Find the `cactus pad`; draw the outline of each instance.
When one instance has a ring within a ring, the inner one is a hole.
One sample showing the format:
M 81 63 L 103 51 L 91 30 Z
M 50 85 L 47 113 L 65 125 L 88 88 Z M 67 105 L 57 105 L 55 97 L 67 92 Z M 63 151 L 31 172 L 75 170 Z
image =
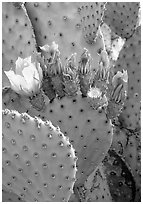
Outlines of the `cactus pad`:
M 121 156 L 123 157 L 126 163 L 129 167 L 130 168 L 136 184 L 136 201 L 139 201 L 141 194 L 140 190 L 141 184 L 141 137 L 140 132 L 130 132 L 124 129 L 122 131 L 117 128 L 115 130 L 112 144 L 112 148 Z
M 102 164 L 100 164 L 96 170 L 89 176 L 85 184 L 85 188 L 87 189 L 86 196 L 86 201 L 89 202 L 112 202 L 112 198 L 110 192 L 109 187 L 107 183 L 106 177 L 103 170 Z
M 11 68 L 15 68 L 15 62 L 19 56 L 20 57 L 25 58 L 30 56 L 34 50 L 35 52 L 36 50 L 36 43 L 31 23 L 28 17 L 25 9 L 23 4 L 17 4 L 10 2 L 3 2 L 2 5 L 2 65 L 3 71 L 7 71 Z M 3 72 L 3 86 L 9 85 L 9 80 L 8 82 L 7 78 Z
M 73 186 L 75 181 L 76 167 L 76 156 L 75 158 L 74 150 L 69 142 L 65 137 L 60 131 L 60 130 L 52 125 L 50 121 L 43 122 L 40 118 L 31 118 L 27 113 L 19 114 L 18 112 L 5 109 L 3 112 L 3 135 L 2 133 L 3 141 L 3 184 L 10 190 L 11 190 L 26 201 L 67 201 L 72 193 Z
M 24 202 L 24 200 L 19 196 L 14 193 L 7 190 L 8 189 L 3 186 L 2 187 L 2 202 Z
M 141 90 L 141 27 L 138 27 L 135 32 L 133 36 L 128 40 L 125 43 L 119 55 L 119 57 L 117 61 L 116 62 L 115 71 L 122 70 L 122 69 L 127 70 L 129 79 L 128 82 L 128 97 L 125 103 L 125 107 L 123 112 L 121 114 L 119 120 L 123 121 L 126 125 L 126 128 L 132 129 L 133 130 L 139 127 L 139 125 L 140 121 L 138 120 L 140 117 L 140 110 Z M 134 118 L 133 120 L 132 122 L 132 118 Z
M 103 168 L 105 173 L 106 179 L 107 177 L 107 182 L 109 186 L 110 192 L 114 202 L 128 202 L 133 201 L 135 200 L 136 188 L 135 182 L 133 176 L 130 171 L 130 170 L 123 159 L 113 150 L 109 150 L 108 154 L 105 158 L 103 162 Z
M 138 15 L 140 4 L 139 2 L 108 2 L 106 5 L 106 10 L 104 15 L 104 19 L 103 19 L 106 24 L 109 25 L 109 26 L 114 33 L 122 37 L 127 39 L 131 37 L 134 34 L 138 20 Z

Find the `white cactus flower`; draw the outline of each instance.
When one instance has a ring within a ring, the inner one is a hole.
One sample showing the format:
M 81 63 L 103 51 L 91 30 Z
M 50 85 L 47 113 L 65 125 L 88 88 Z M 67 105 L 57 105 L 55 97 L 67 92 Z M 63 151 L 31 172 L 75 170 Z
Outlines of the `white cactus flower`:
M 30 96 L 38 92 L 41 86 L 42 79 L 43 77 L 42 70 L 40 66 L 40 63 L 36 62 L 31 62 L 31 56 L 29 57 L 24 59 L 19 57 L 18 58 L 16 62 L 16 64 L 15 73 L 12 69 L 8 71 L 4 71 L 7 76 L 11 84 L 11 88 L 18 94 Z

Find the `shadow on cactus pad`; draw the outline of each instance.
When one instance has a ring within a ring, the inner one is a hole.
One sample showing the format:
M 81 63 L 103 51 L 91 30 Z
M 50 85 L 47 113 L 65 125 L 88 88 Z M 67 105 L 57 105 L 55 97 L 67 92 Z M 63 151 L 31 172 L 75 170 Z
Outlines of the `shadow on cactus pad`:
M 113 150 L 109 150 L 108 154 L 103 161 L 105 173 L 110 190 L 111 195 L 113 199 L 113 201 L 118 202 L 133 202 L 135 199 L 136 191 L 136 187 L 134 179 L 132 174 L 130 171 L 130 170 L 122 158 Z

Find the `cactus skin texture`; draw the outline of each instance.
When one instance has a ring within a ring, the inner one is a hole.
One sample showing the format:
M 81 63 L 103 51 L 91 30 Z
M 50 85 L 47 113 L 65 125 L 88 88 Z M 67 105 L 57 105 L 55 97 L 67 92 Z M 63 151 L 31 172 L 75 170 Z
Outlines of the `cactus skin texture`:
M 104 173 L 102 164 L 100 164 L 96 170 L 90 175 L 84 185 L 87 190 L 86 194 L 86 202 L 112 202 L 112 198 L 111 196 L 109 187 L 107 183 L 106 177 Z
M 129 168 L 130 168 L 136 184 L 136 192 L 135 201 L 140 201 L 141 194 L 140 190 L 141 186 L 141 137 L 140 132 L 131 132 L 125 129 L 121 130 L 117 127 L 116 128 L 114 131 L 113 141 L 111 146 L 113 150 L 119 154 L 125 161 Z
M 32 28 L 31 23 L 28 17 L 25 9 L 23 4 L 18 3 L 20 4 L 15 5 L 15 3 L 9 2 L 3 2 L 2 5 L 2 65 L 3 71 L 7 71 L 11 68 L 15 67 L 15 62 L 19 56 L 25 58 L 30 56 L 32 52 L 36 52 L 36 43 L 34 35 Z M 6 75 L 2 71 L 3 77 L 3 86 L 7 86 L 9 85 L 9 81 L 7 79 Z
M 109 187 L 107 183 L 107 181 L 105 175 L 103 171 L 102 163 L 90 174 L 85 183 L 79 186 L 78 187 L 75 192 L 76 196 L 72 197 L 74 196 L 71 197 L 70 202 L 77 202 L 75 201 L 82 202 L 112 202 L 112 198 L 110 194 Z
M 130 171 L 130 170 L 123 159 L 113 150 L 109 150 L 108 154 L 107 155 L 103 161 L 103 169 L 105 173 L 106 179 L 107 177 L 107 182 L 109 186 L 110 192 L 114 202 L 130 202 L 135 200 L 136 189 L 135 182 L 133 176 Z
M 119 122 L 120 122 L 122 127 L 127 129 L 136 131 L 140 131 L 141 127 L 141 103 L 138 98 L 140 97 L 137 95 L 136 95 L 132 98 L 127 97 L 127 99 L 125 103 L 125 107 L 124 105 L 123 110 L 120 116 L 119 117 Z
M 111 121 L 107 119 L 104 109 L 99 108 L 96 110 L 93 109 L 88 102 L 88 98 L 84 98 L 80 95 L 71 98 L 65 97 L 61 99 L 56 99 L 51 103 L 47 103 L 44 110 L 39 112 L 35 109 L 31 107 L 30 103 L 20 96 L 17 95 L 17 99 L 14 100 L 16 101 L 9 104 L 8 105 L 8 101 L 2 108 L 16 109 L 20 112 L 28 112 L 32 117 L 37 116 L 41 118 L 45 121 L 49 118 L 55 126 L 59 126 L 61 130 L 65 135 L 65 136 L 69 137 L 70 141 L 73 145 L 77 153 L 78 159 L 77 163 L 78 169 L 77 176 L 76 174 L 77 179 L 76 184 L 83 183 L 87 177 L 94 169 L 102 161 L 111 145 L 112 141 L 112 126 Z M 6 96 L 2 98 L 5 99 Z
M 101 29 L 101 31 L 103 35 L 106 51 L 107 51 L 109 59 L 110 59 L 110 66 L 112 67 L 113 64 L 115 64 L 115 60 L 116 61 L 121 50 L 123 45 L 124 45 L 125 39 L 123 39 L 114 33 L 109 27 L 106 23 L 102 23 L 100 27 Z
M 83 32 L 84 37 L 86 42 L 90 44 L 94 44 L 96 40 L 97 34 L 98 34 L 97 32 L 101 23 L 105 7 L 105 3 L 101 2 L 94 2 L 92 3 L 82 2 L 79 8 L 79 13 L 81 17 L 81 24 Z
M 67 201 L 72 193 L 73 186 L 75 181 L 76 167 L 76 162 L 77 158 L 75 156 L 74 150 L 69 142 L 65 137 L 60 130 L 52 125 L 50 121 L 43 122 L 40 118 L 31 118 L 27 113 L 19 114 L 18 112 L 5 109 L 3 112 L 3 146 L 2 144 L 3 152 L 3 183 L 7 188 L 15 193 L 21 197 L 26 201 Z
M 25 202 L 22 198 L 11 191 L 9 191 L 3 184 L 2 187 L 2 202 Z
M 121 70 L 123 69 L 127 70 L 128 74 L 129 81 L 128 82 L 128 96 L 126 102 L 125 102 L 123 111 L 119 117 L 119 122 L 123 123 L 123 127 L 133 130 L 138 129 L 140 129 L 140 111 L 141 91 L 141 42 L 141 27 L 138 27 L 135 32 L 133 36 L 130 39 L 126 41 L 119 55 L 119 57 L 117 61 L 116 62 L 115 71 Z
M 114 33 L 122 37 L 123 38 L 129 39 L 134 33 L 138 22 L 138 14 L 140 6 L 140 3 L 138 2 L 108 2 L 106 5 L 106 9 L 104 15 L 103 21 L 109 26 Z
M 61 54 L 61 61 L 64 67 L 65 65 L 65 60 L 69 58 L 72 54 L 77 53 L 77 58 L 76 65 L 78 64 L 80 57 L 83 52 L 84 48 L 88 49 L 92 57 L 93 57 L 92 62 L 92 68 L 93 66 L 96 70 L 99 59 L 99 55 L 98 54 L 99 50 L 103 49 L 104 45 L 103 41 L 98 33 L 96 41 L 93 45 L 86 43 L 83 33 L 81 24 L 81 20 L 82 16 L 81 16 L 79 11 L 82 4 L 81 2 L 49 2 L 51 3 L 43 2 L 36 3 L 32 2 L 26 2 L 25 5 L 28 14 L 31 20 L 33 26 L 36 39 L 38 46 L 43 46 L 46 44 L 51 45 L 53 41 L 59 45 L 59 49 Z M 44 22 L 43 19 L 47 19 Z

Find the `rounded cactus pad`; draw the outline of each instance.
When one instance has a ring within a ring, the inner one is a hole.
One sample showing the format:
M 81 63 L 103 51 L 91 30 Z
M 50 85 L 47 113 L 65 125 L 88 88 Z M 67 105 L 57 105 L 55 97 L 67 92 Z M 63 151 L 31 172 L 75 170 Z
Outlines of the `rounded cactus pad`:
M 26 201 L 67 201 L 72 193 L 73 186 L 75 181 L 76 167 L 76 162 L 77 158 L 75 156 L 74 150 L 69 142 L 58 128 L 53 126 L 49 120 L 44 122 L 40 119 L 31 117 L 25 113 L 21 114 L 15 111 L 10 111 L 6 109 L 2 111 L 3 119 L 3 130 L 2 137 L 3 142 L 2 146 L 3 158 L 3 184 L 10 190 L 15 193 Z
M 25 9 L 23 4 L 17 4 L 10 2 L 3 2 L 2 5 L 2 65 L 3 71 L 7 71 L 11 68 L 15 68 L 15 62 L 19 56 L 20 57 L 25 58 L 30 56 L 34 50 L 35 52 L 36 50 L 36 43 L 31 23 L 28 17 Z M 5 74 L 3 72 L 3 84 L 4 86 L 9 85 L 9 82 Z
M 76 183 L 83 182 L 87 177 L 94 169 L 102 161 L 109 149 L 112 142 L 112 126 L 111 122 L 107 118 L 104 109 L 100 109 L 100 108 L 96 110 L 92 108 L 88 102 L 88 98 L 83 98 L 80 94 L 75 97 L 70 98 L 66 97 L 60 99 L 56 99 L 51 103 L 47 107 L 44 113 L 39 114 L 40 117 L 46 119 L 48 116 L 54 125 L 58 125 L 63 133 L 67 136 L 75 149 L 76 150 L 78 159 L 77 164 L 78 170 L 77 175 L 77 179 Z
M 109 25 L 109 26 L 114 33 L 122 37 L 127 39 L 131 37 L 134 33 L 138 22 L 138 14 L 140 6 L 140 3 L 138 2 L 108 2 L 106 5 L 106 9 L 104 14 L 104 18 L 103 19 L 106 24 Z

